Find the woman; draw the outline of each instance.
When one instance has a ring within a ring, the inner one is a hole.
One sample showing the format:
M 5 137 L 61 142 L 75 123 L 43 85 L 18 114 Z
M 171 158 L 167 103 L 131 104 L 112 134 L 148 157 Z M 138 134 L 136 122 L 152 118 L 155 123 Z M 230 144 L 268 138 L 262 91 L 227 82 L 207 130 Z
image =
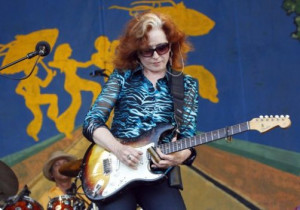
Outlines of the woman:
M 146 12 L 130 20 L 117 48 L 114 63 L 116 69 L 110 76 L 101 93 L 86 116 L 83 127 L 83 133 L 87 139 L 99 145 L 112 153 L 124 164 L 131 168 L 136 169 L 143 153 L 132 146 L 120 143 L 117 138 L 124 142 L 137 141 L 141 135 L 163 123 L 176 124 L 174 117 L 173 99 L 168 84 L 170 77 L 177 76 L 170 72 L 172 68 L 184 70 L 183 61 L 187 51 L 191 48 L 186 41 L 185 34 L 179 30 L 169 17 L 161 14 Z M 98 202 L 99 209 L 135 209 L 137 203 L 144 209 L 186 209 L 178 188 L 169 187 L 167 179 L 161 182 L 146 185 L 141 184 L 136 187 L 127 188 L 124 192 L 107 202 Z M 177 138 L 195 136 L 198 98 L 197 80 L 185 75 L 184 80 L 184 91 L 186 107 L 184 107 L 183 122 L 178 129 Z M 165 169 L 184 163 L 190 164 L 195 157 L 193 150 L 186 149 L 181 151 L 166 155 L 157 150 L 161 160 L 153 161 L 152 168 Z M 110 130 L 105 124 L 113 108 L 114 116 Z M 164 142 L 177 140 L 170 134 L 163 138 Z

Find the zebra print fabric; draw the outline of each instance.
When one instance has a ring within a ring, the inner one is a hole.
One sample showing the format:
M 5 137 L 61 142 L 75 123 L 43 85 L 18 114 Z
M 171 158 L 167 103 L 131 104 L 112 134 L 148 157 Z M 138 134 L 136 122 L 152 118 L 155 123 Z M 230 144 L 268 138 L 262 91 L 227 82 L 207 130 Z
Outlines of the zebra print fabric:
M 144 76 L 142 68 L 138 68 L 133 71 L 129 70 L 123 71 L 114 70 L 96 100 L 87 114 L 83 124 L 83 134 L 88 140 L 92 141 L 93 131 L 97 128 L 105 125 L 114 108 L 114 114 L 113 121 L 110 130 L 115 137 L 125 139 L 129 141 L 133 138 L 137 137 L 162 123 L 168 123 L 176 126 L 173 111 L 173 102 L 168 85 L 168 74 L 157 82 L 155 89 L 151 82 Z M 196 131 L 196 123 L 198 104 L 198 85 L 195 79 L 185 74 L 184 79 L 185 104 L 183 117 L 184 121 L 179 129 L 180 131 L 178 138 L 194 136 Z M 164 140 L 169 141 L 171 137 L 169 137 Z

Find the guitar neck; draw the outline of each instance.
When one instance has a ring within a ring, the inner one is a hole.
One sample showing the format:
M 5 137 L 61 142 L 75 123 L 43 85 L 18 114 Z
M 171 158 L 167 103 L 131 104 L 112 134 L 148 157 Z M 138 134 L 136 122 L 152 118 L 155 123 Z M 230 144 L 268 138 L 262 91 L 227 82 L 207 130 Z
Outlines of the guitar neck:
M 235 125 L 212 131 L 204 133 L 199 134 L 193 137 L 186 138 L 178 140 L 174 142 L 171 142 L 163 144 L 156 146 L 165 154 L 167 154 L 175 152 L 207 143 L 220 139 L 228 137 L 236 134 L 241 133 L 250 129 L 249 126 L 249 121 Z

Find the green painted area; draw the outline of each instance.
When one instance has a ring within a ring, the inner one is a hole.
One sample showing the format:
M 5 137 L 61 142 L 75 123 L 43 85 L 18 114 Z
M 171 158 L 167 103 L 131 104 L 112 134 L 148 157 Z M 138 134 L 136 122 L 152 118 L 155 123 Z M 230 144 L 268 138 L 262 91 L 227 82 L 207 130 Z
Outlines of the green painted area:
M 60 134 L 44 141 L 33 146 L 20 151 L 9 155 L 2 158 L 0 160 L 7 164 L 10 167 L 34 155 L 43 150 L 54 143 L 60 140 L 64 137 L 64 134 Z
M 221 150 L 235 154 L 251 159 L 255 160 L 262 163 L 278 169 L 299 176 L 300 174 L 300 153 L 295 152 L 276 148 L 260 144 L 250 142 L 242 140 L 235 139 L 230 143 L 224 140 L 217 141 L 206 144 L 212 147 L 217 148 Z

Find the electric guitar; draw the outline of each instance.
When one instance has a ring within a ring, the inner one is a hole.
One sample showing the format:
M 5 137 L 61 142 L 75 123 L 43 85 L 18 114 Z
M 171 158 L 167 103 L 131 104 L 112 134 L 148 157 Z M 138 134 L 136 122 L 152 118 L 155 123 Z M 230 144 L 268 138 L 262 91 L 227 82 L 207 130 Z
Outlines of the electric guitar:
M 92 144 L 85 153 L 83 160 L 81 175 L 82 186 L 86 196 L 91 200 L 98 201 L 107 199 L 117 194 L 124 188 L 138 182 L 150 182 L 160 180 L 165 176 L 165 172 L 153 172 L 150 167 L 153 149 L 159 148 L 164 154 L 167 154 L 193 147 L 227 137 L 250 130 L 256 130 L 263 133 L 272 129 L 278 126 L 285 128 L 289 127 L 291 123 L 289 116 L 269 116 L 271 117 L 265 116 L 266 117 L 255 118 L 250 121 L 204 133 L 192 137 L 181 139 L 176 141 L 162 144 L 158 144 L 161 136 L 167 132 L 173 131 L 173 126 L 168 124 L 160 125 L 137 138 L 136 141 L 127 144 L 143 152 L 142 158 L 136 170 L 131 168 L 119 161 L 115 155 L 95 144 Z

